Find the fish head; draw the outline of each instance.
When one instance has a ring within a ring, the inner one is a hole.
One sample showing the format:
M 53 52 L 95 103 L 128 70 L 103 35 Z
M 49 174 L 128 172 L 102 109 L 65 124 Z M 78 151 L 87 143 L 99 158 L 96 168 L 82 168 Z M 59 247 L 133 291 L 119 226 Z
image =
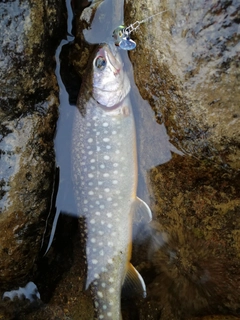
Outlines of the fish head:
M 92 61 L 93 75 L 92 81 L 93 87 L 92 96 L 98 103 L 105 107 L 110 108 L 115 106 L 121 102 L 128 94 L 130 90 L 130 82 L 126 72 L 124 71 L 123 67 L 124 65 L 121 58 L 119 53 L 119 49 L 110 46 L 106 44 L 98 48 L 98 49 L 94 56 L 93 63 Z

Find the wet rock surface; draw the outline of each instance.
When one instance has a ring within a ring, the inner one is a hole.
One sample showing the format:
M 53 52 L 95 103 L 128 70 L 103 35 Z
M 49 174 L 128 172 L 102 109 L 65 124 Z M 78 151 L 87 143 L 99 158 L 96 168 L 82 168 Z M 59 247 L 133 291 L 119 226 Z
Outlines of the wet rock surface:
M 167 162 L 169 150 L 160 150 L 161 159 L 167 159 L 147 172 L 148 191 L 144 189 L 145 197 L 149 199 L 154 218 L 150 226 L 143 230 L 146 234 L 142 241 L 134 244 L 132 261 L 142 275 L 146 283 L 148 295 L 146 299 L 122 300 L 123 319 L 200 320 L 233 320 L 239 318 L 240 257 L 239 236 L 240 229 L 239 146 L 239 44 L 239 5 L 237 1 L 202 1 L 191 3 L 183 1 L 125 1 L 125 25 L 129 24 L 163 10 L 170 10 L 147 24 L 143 24 L 132 37 L 137 43 L 137 48 L 129 54 L 133 66 L 135 81 L 143 98 L 148 101 L 155 113 L 155 121 L 165 125 L 171 141 L 185 156 L 172 154 L 172 159 Z M 30 319 L 93 319 L 93 310 L 90 293 L 84 291 L 85 268 L 82 253 L 82 246 L 76 221 L 68 222 L 64 219 L 59 225 L 53 246 L 48 255 L 37 264 L 33 279 L 37 285 L 42 298 L 34 305 L 3 303 L 0 307 L 8 318 Z M 69 63 L 66 71 L 75 69 L 81 77 L 93 47 L 84 43 L 82 30 L 88 27 L 92 20 L 79 19 L 84 1 L 79 4 L 75 0 L 76 18 L 76 40 L 66 51 L 65 56 Z M 139 147 L 144 170 L 150 154 L 159 153 L 154 143 L 150 152 L 144 152 L 146 143 L 151 144 L 145 135 L 151 132 L 157 142 L 159 132 L 148 117 L 148 112 L 140 111 L 144 130 L 139 130 Z M 48 103 L 41 114 L 37 113 L 37 123 L 48 115 Z M 50 190 L 50 181 L 45 179 L 46 187 L 34 180 L 42 190 Z M 3 199 L 13 189 L 3 184 Z M 22 120 L 22 126 L 27 132 L 29 113 Z M 9 125 L 4 127 L 6 137 L 11 134 Z M 95 9 L 89 9 L 93 15 L 99 4 L 97 0 Z M 163 149 L 168 147 L 165 142 L 160 144 Z M 39 240 L 42 229 L 38 224 Z M 18 181 L 24 179 L 20 174 Z M 14 219 L 11 226 L 16 226 Z M 42 198 L 46 199 L 47 191 Z
M 187 154 L 202 158 L 212 159 L 226 166 L 239 169 L 239 141 L 240 137 L 239 128 L 239 48 L 239 1 L 201 1 L 190 4 L 186 1 L 162 1 L 158 3 L 150 1 L 141 2 L 128 2 L 125 17 L 126 25 L 164 10 L 168 11 L 144 24 L 132 35 L 137 44 L 137 49 L 130 52 L 130 58 L 133 64 L 136 83 L 143 98 L 148 100 L 155 112 L 159 121 L 164 121 L 169 135 L 176 146 Z
M 239 182 L 239 94 L 239 15 L 240 9 L 238 1 L 199 2 L 190 4 L 184 1 L 169 3 L 163 0 L 160 5 L 155 2 L 128 2 L 125 18 L 126 26 L 137 20 L 139 21 L 159 11 L 168 10 L 162 17 L 140 27 L 133 37 L 138 47 L 130 53 L 136 83 L 143 98 L 148 100 L 156 115 L 156 119 L 159 123 L 164 122 L 171 141 L 178 149 L 184 152 L 184 156 L 173 155 L 172 160 L 148 171 L 148 184 L 151 200 L 151 208 L 155 217 L 152 227 L 155 231 L 151 241 L 156 242 L 150 265 L 146 266 L 141 273 L 152 270 L 153 274 L 152 279 L 148 279 L 148 299 L 155 302 L 161 310 L 160 319 L 188 319 L 192 316 L 212 314 L 222 314 L 223 319 L 231 314 L 239 317 L 239 262 L 239 201 L 240 197 Z
M 39 253 L 46 222 L 50 207 L 55 163 L 54 157 L 53 140 L 58 112 L 58 93 L 57 84 L 54 74 L 55 65 L 54 58 L 54 53 L 60 37 L 60 17 L 63 6 L 52 1 L 44 2 L 19 1 L 4 1 L 0 3 L 0 13 L 1 17 L 0 26 L 1 30 L 0 45 L 0 85 L 1 89 L 0 102 L 0 171 L 1 175 L 0 192 L 0 276 L 1 290 L 7 289 L 11 291 L 11 285 L 25 285 Z

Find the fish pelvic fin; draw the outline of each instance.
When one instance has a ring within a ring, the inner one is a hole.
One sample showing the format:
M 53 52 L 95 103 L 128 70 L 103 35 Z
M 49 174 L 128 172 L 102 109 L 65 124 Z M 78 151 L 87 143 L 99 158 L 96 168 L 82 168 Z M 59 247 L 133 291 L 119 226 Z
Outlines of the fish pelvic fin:
M 122 288 L 122 296 L 125 298 L 132 298 L 138 296 L 145 298 L 146 296 L 146 286 L 144 281 L 141 275 L 140 274 L 134 267 L 131 263 L 129 263 L 127 268 L 127 272 L 124 281 Z

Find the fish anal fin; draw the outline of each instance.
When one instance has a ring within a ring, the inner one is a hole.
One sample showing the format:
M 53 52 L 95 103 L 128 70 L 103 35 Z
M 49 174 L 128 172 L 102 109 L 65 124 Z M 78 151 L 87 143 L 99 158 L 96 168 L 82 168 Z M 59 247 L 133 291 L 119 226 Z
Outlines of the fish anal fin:
M 131 263 L 129 263 L 128 266 L 127 271 L 122 288 L 122 296 L 125 298 L 132 298 L 138 296 L 145 298 L 146 296 L 146 286 L 144 281 L 142 277 L 139 272 L 135 269 Z

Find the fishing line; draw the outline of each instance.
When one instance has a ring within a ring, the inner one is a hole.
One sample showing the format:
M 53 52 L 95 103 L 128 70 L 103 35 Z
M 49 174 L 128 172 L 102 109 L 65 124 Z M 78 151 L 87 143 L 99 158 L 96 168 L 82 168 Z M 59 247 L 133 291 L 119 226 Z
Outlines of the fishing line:
M 130 34 L 134 31 L 136 32 L 136 31 L 140 26 L 142 24 L 149 21 L 150 19 L 167 11 L 169 10 L 165 10 L 160 12 L 159 12 L 148 17 L 140 21 L 137 21 L 127 27 L 126 27 L 122 25 L 116 28 L 113 32 L 113 36 L 115 40 L 115 44 L 124 50 L 133 50 L 136 46 L 136 42 L 134 41 L 130 38 Z

